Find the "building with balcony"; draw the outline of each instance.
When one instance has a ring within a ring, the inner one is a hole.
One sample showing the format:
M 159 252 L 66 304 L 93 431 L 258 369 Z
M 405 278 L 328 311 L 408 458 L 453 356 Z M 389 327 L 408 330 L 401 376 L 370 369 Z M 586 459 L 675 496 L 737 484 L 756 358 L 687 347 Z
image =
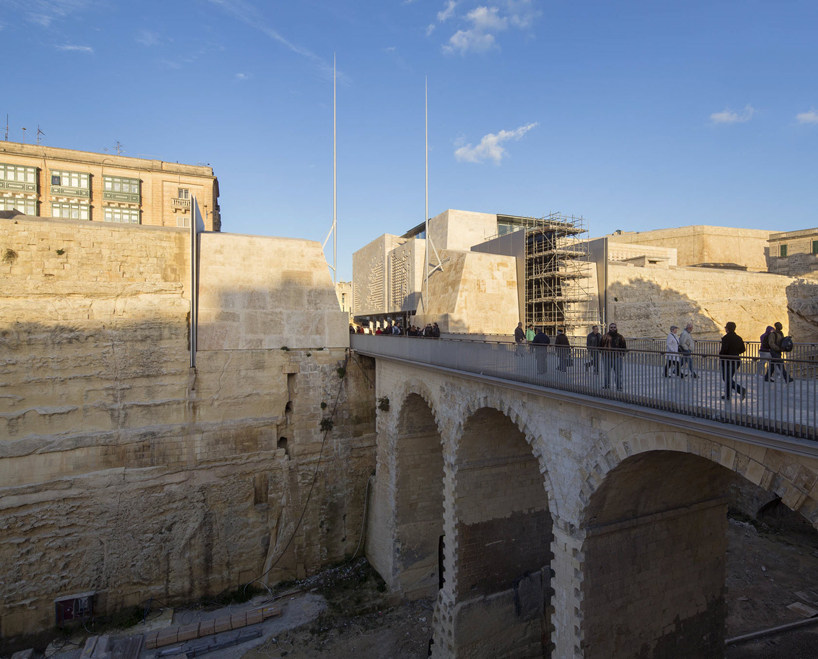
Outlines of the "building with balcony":
M 16 211 L 31 216 L 48 217 L 158 226 L 184 227 L 190 224 L 191 197 L 196 197 L 206 230 L 219 231 L 221 227 L 218 181 L 210 166 L 189 165 L 115 155 L 94 153 L 37 145 L 30 145 L 11 142 L 0 142 L 0 211 Z

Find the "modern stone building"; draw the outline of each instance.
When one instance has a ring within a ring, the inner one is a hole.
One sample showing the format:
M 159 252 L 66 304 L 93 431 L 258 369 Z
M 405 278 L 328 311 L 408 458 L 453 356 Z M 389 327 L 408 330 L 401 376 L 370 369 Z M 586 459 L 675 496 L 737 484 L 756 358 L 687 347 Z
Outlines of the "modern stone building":
M 818 241 L 818 230 L 773 234 L 767 231 L 707 226 L 693 226 L 642 232 L 620 232 L 574 244 L 578 255 L 571 268 L 560 266 L 552 273 L 559 278 L 559 290 L 537 290 L 535 269 L 542 264 L 531 249 L 538 244 L 529 238 L 535 219 L 449 210 L 429 220 L 429 229 L 435 249 L 430 251 L 430 277 L 423 301 L 424 224 L 400 236 L 384 234 L 353 254 L 356 318 L 363 322 L 390 319 L 421 325 L 437 321 L 444 333 L 498 335 L 508 339 L 518 321 L 544 326 L 550 334 L 558 323 L 540 320 L 531 301 L 558 293 L 564 304 L 560 322 L 580 343 L 592 324 L 616 321 L 629 337 L 665 336 L 671 324 L 694 323 L 698 338 L 718 339 L 726 322 L 732 320 L 747 340 L 759 336 L 767 325 L 779 320 L 799 342 L 818 341 L 818 285 L 806 274 L 815 269 L 818 257 L 811 253 Z
M 219 193 L 218 182 L 210 166 L 188 165 L 108 154 L 101 154 L 37 145 L 7 142 L 0 142 L 0 211 L 18 210 L 23 215 L 171 227 L 189 227 L 191 198 L 196 197 L 207 231 L 219 231 L 221 227 L 218 199 Z

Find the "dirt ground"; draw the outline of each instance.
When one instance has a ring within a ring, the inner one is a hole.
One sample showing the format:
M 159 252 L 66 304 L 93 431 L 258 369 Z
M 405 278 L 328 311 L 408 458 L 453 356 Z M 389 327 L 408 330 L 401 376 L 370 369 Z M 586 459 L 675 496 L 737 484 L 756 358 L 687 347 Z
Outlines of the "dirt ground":
M 385 584 L 364 559 L 354 560 L 295 584 L 282 585 L 272 594 L 257 595 L 251 601 L 222 608 L 213 605 L 157 611 L 155 617 L 128 629 L 104 631 L 125 638 L 144 633 L 143 624 L 158 628 L 188 623 L 271 603 L 282 608 L 283 615 L 233 633 L 235 640 L 225 633 L 222 648 L 201 655 L 218 659 L 265 659 L 269 658 L 308 659 L 317 657 L 381 659 L 426 658 L 432 631 L 433 600 L 401 602 L 386 592 Z M 810 609 L 793 610 L 793 604 L 818 610 L 818 532 L 810 528 L 789 527 L 785 532 L 776 524 L 739 519 L 728 520 L 727 585 L 728 613 L 725 637 L 729 639 L 748 633 L 806 619 Z M 726 659 L 813 659 L 818 656 L 818 617 L 814 625 L 750 641 L 727 645 Z M 79 659 L 86 638 L 80 634 L 52 645 L 44 655 L 58 659 Z M 147 659 L 169 656 L 166 650 L 143 650 L 141 657 Z M 238 635 L 256 634 L 254 639 L 242 642 Z M 191 648 L 179 647 L 176 656 L 183 657 Z
M 273 657 L 308 659 L 319 657 L 389 659 L 426 657 L 431 631 L 433 601 L 427 600 L 391 605 L 387 593 L 378 591 L 379 578 L 363 566 L 352 573 L 355 587 L 342 587 L 328 583 L 320 588 L 329 603 L 328 609 L 311 623 L 278 635 L 243 655 L 244 659 L 265 659 Z M 803 619 L 804 615 L 786 608 L 797 601 L 808 605 L 810 597 L 818 600 L 818 533 L 777 532 L 763 524 L 745 522 L 731 519 L 728 526 L 727 587 L 728 610 L 727 639 Z M 814 626 L 728 646 L 725 656 L 729 659 L 814 659 L 818 654 L 818 621 Z

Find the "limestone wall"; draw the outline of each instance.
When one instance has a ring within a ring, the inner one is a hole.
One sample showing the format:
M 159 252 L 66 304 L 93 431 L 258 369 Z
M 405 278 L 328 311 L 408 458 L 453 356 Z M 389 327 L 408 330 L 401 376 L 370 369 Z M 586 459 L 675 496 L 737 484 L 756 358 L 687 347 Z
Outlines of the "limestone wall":
M 215 594 L 260 577 L 271 581 L 305 575 L 354 552 L 361 534 L 364 490 L 374 463 L 372 369 L 360 361 L 348 362 L 343 380 L 335 370 L 344 363 L 348 334 L 319 245 L 310 242 L 211 234 L 202 237 L 202 329 L 196 371 L 188 369 L 188 235 L 185 230 L 119 226 L 70 220 L 0 220 L 0 374 L 0 637 L 32 632 L 53 625 L 53 598 L 79 592 L 97 591 L 97 611 L 104 613 L 154 597 L 172 603 Z M 319 423 L 334 410 L 334 428 L 325 437 Z M 272 317 L 283 308 L 280 326 Z
M 693 321 L 697 338 L 715 339 L 721 336 L 726 322 L 731 321 L 737 323 L 737 332 L 747 340 L 757 340 L 767 326 L 778 320 L 798 342 L 818 342 L 818 283 L 772 274 L 696 268 L 647 268 L 609 263 L 608 313 L 609 321 L 617 322 L 619 331 L 629 336 L 654 337 L 666 335 L 671 324 L 683 326 L 688 319 Z
M 521 319 L 519 314 L 516 261 L 514 257 L 480 253 L 442 250 L 443 270 L 436 271 L 429 279 L 429 302 L 428 313 L 415 316 L 415 323 L 421 327 L 430 322 L 438 322 L 442 332 L 480 334 L 509 334 Z

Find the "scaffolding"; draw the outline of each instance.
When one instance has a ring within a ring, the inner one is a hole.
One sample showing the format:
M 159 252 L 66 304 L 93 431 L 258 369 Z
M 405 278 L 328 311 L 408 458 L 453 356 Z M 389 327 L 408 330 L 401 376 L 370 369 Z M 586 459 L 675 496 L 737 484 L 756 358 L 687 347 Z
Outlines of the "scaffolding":
M 592 268 L 589 258 L 587 241 L 579 237 L 586 232 L 582 218 L 553 213 L 543 218 L 531 218 L 525 227 L 525 323 L 544 328 L 546 334 L 555 335 L 557 329 L 562 329 L 569 335 L 584 336 L 590 326 L 598 321 L 592 294 Z

